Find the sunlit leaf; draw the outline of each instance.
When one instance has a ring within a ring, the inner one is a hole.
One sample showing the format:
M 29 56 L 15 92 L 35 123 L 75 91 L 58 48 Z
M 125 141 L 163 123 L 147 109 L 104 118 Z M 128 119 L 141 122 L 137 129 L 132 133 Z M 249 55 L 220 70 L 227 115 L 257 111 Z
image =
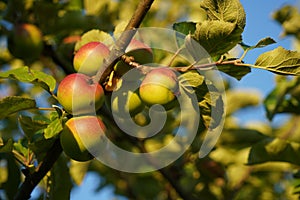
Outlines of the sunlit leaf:
M 287 50 L 282 47 L 279 47 L 271 51 L 266 52 L 260 55 L 257 59 L 255 63 L 255 67 L 271 71 L 275 73 L 283 74 L 296 75 L 300 75 L 300 54 L 299 52 Z
M 222 55 L 223 54 L 227 52 L 235 46 L 242 40 L 241 38 L 241 34 L 243 30 L 244 29 L 241 29 L 234 23 L 222 21 L 215 20 L 213 21 L 205 21 L 201 23 L 197 23 L 196 30 L 193 36 L 196 41 L 198 41 L 201 46 L 212 56 Z
M 80 162 L 73 160 L 71 160 L 70 163 L 70 174 L 75 183 L 75 184 L 80 185 L 82 182 L 88 170 L 88 168 L 90 164 L 90 162 Z
M 204 77 L 198 73 L 198 72 L 194 70 L 191 70 L 179 76 L 180 84 L 180 85 L 184 86 L 197 87 L 204 83 Z
M 32 109 L 36 108 L 36 104 L 35 100 L 29 98 L 16 96 L 10 96 L 0 100 L 0 119 L 2 119 L 14 113 L 25 110 Z
M 51 138 L 59 134 L 63 129 L 62 120 L 59 118 L 57 118 L 53 120 L 47 127 L 47 128 L 44 129 L 44 137 L 47 139 Z
M 80 47 L 90 42 L 105 42 L 110 42 L 112 41 L 112 37 L 107 33 L 103 31 L 95 29 L 94 29 L 87 32 L 82 35 L 81 40 L 78 41 L 75 46 L 75 51 L 77 51 L 81 48 Z
M 2 72 L 0 72 L 0 78 L 10 78 L 15 79 L 22 82 L 31 83 L 40 86 L 46 90 L 46 91 L 51 92 L 55 90 L 56 84 L 56 80 L 52 76 L 45 73 L 44 72 L 31 69 L 29 67 L 25 66 L 23 67 L 6 71 Z
M 242 5 L 239 0 L 224 0 L 220 1 L 212 0 L 204 0 L 200 2 L 200 7 L 204 9 L 207 13 L 208 18 L 211 20 L 218 20 L 228 22 L 235 24 L 237 24 L 240 29 L 243 29 L 245 25 L 246 21 L 246 17 L 244 9 Z

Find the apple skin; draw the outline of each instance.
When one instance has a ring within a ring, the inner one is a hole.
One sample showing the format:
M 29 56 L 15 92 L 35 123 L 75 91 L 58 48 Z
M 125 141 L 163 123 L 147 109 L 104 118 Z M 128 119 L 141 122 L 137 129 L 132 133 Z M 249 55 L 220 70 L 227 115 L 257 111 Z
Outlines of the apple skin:
M 104 59 L 109 56 L 110 51 L 108 47 L 104 44 L 100 42 L 89 42 L 81 47 L 75 54 L 73 61 L 73 65 L 76 72 L 82 73 L 91 76 L 96 75 L 96 74 L 101 68 Z
M 147 74 L 141 84 L 139 89 L 139 93 L 141 98 L 144 103 L 150 106 L 157 104 L 159 104 L 165 107 L 165 109 L 171 109 L 173 104 L 176 100 L 176 95 L 180 94 L 179 93 L 179 88 L 178 81 L 177 77 L 175 73 L 172 69 L 165 67 L 160 67 L 152 70 Z
M 60 135 L 60 142 L 63 149 L 66 155 L 72 159 L 78 161 L 87 161 L 93 159 L 93 157 L 90 153 L 88 149 L 98 148 L 99 142 L 106 131 L 105 125 L 99 117 L 95 116 L 81 116 L 79 117 L 73 117 L 67 121 L 63 130 Z
M 138 40 L 134 39 L 133 38 L 125 50 L 125 54 L 128 56 L 132 56 L 134 59 L 134 61 L 140 64 L 145 64 L 154 62 L 153 61 L 153 53 L 151 48 L 147 45 Z M 132 67 L 125 63 L 125 62 L 121 60 L 119 61 L 118 61 L 114 67 L 114 71 L 117 73 L 115 74 L 121 77 L 123 75 L 132 68 Z
M 99 83 L 95 83 L 92 78 L 84 74 L 76 73 L 67 76 L 62 80 L 58 87 L 57 92 L 57 98 L 59 102 L 64 108 L 68 113 L 75 115 L 81 115 L 86 114 L 93 113 L 97 110 L 103 105 L 105 97 L 103 88 Z
M 22 23 L 24 24 L 16 24 L 12 31 L 8 37 L 8 49 L 12 55 L 18 58 L 22 59 L 26 61 L 31 62 L 38 58 L 40 55 L 43 49 L 43 39 L 42 34 L 39 28 L 36 26 L 32 24 L 26 23 Z
M 128 113 L 132 116 L 142 111 L 144 107 L 144 103 L 141 100 L 138 94 L 138 91 L 133 91 L 129 90 L 125 92 L 124 92 L 119 96 L 117 96 L 112 100 L 111 107 L 113 113 L 119 115 L 121 118 L 124 114 L 122 113 Z

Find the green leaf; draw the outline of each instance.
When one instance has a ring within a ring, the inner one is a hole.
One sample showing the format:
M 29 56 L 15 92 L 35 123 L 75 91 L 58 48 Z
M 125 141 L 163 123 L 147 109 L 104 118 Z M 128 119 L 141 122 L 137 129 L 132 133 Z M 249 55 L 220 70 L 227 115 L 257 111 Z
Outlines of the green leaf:
M 36 132 L 45 128 L 48 126 L 49 122 L 44 119 L 34 119 L 30 117 L 21 115 L 18 119 L 21 127 L 24 133 L 27 137 L 27 138 L 30 142 L 32 139 L 32 138 Z
M 7 139 L 9 140 L 5 143 L 4 144 L 2 138 L 0 138 L 0 153 L 8 153 L 12 151 L 13 149 L 13 140 L 11 139 Z
M 261 39 L 257 44 L 253 46 L 249 46 L 243 43 L 241 43 L 241 45 L 244 50 L 249 49 L 262 48 L 269 45 L 276 43 L 277 42 L 273 39 L 269 37 L 262 39 Z
M 223 54 L 227 52 L 237 45 L 242 40 L 241 38 L 241 34 L 243 30 L 238 27 L 235 23 L 213 20 L 215 21 L 206 21 L 197 24 L 195 34 L 194 32 L 193 38 L 212 56 L 222 55 Z
M 252 145 L 268 137 L 264 135 L 260 132 L 256 130 L 243 128 L 229 128 L 231 129 L 227 129 L 223 130 L 222 134 L 220 138 L 220 143 L 223 145 L 227 145 L 231 147 L 236 146 L 244 148 Z
M 28 146 L 34 153 L 38 161 L 42 161 L 44 158 L 49 149 L 53 146 L 54 140 L 55 139 L 45 139 L 44 136 L 43 132 L 37 132 L 34 136 L 32 141 L 28 144 Z
M 81 40 L 78 41 L 75 46 L 75 51 L 77 51 L 81 48 L 80 47 L 90 42 L 96 42 L 94 41 L 101 42 L 105 42 L 103 41 L 110 42 L 112 41 L 112 37 L 107 33 L 103 31 L 95 29 L 94 29 L 87 32 L 82 35 Z
M 250 165 L 268 162 L 272 161 L 287 162 L 298 165 L 300 165 L 300 159 L 299 161 L 300 151 L 300 144 L 298 143 L 287 142 L 287 141 L 277 138 L 268 138 L 252 146 L 248 159 L 248 164 Z
M 178 23 L 174 23 L 173 26 L 173 30 L 177 31 L 185 35 L 192 34 L 195 32 L 196 28 L 196 23 L 194 22 L 180 22 Z
M 40 71 L 34 70 L 26 66 L 23 67 L 6 71 L 2 72 L 0 72 L 0 78 L 10 78 L 15 79 L 22 82 L 30 83 L 41 86 L 44 89 L 49 92 L 51 92 L 55 90 L 56 85 L 56 81 L 52 76 Z
M 82 182 L 87 172 L 90 165 L 90 161 L 86 162 L 80 162 L 73 160 L 71 160 L 70 163 L 70 174 L 75 183 L 75 184 L 80 185 Z
M 6 161 L 6 166 L 8 174 L 8 178 L 6 182 L 2 184 L 1 190 L 2 189 L 4 189 L 7 199 L 14 199 L 14 197 L 17 192 L 18 191 L 21 180 L 21 177 L 19 165 L 17 164 L 15 159 L 13 155 L 11 154 L 0 154 L 0 160 L 5 159 Z
M 300 53 L 296 51 L 293 51 L 287 50 L 282 47 L 279 47 L 271 51 L 266 52 L 260 55 L 257 59 L 255 63 L 255 67 L 263 69 L 268 70 L 275 73 L 290 75 L 300 75 Z
M 192 70 L 188 70 L 190 71 L 186 72 L 179 76 L 180 85 L 184 86 L 197 87 L 203 84 L 204 81 L 204 77 L 197 72 L 198 71 Z
M 237 80 L 241 80 L 244 76 L 251 72 L 251 68 L 246 66 L 239 66 L 232 64 L 222 64 L 217 66 L 218 70 L 219 70 L 227 74 L 232 77 L 236 78 Z
M 2 119 L 12 114 L 23 110 L 32 109 L 36 108 L 36 104 L 35 100 L 29 98 L 16 96 L 10 96 L 0 100 L 0 119 Z
M 48 179 L 48 185 L 47 192 L 48 190 L 49 199 L 59 199 L 57 200 L 64 199 L 70 199 L 70 194 L 72 187 L 72 183 L 70 178 L 69 169 L 67 164 L 67 160 L 64 156 L 60 156 L 58 160 L 55 163 L 51 170 L 50 178 L 49 176 Z
M 290 81 L 283 79 L 276 86 L 267 96 L 264 101 L 264 105 L 266 110 L 268 119 L 272 120 L 276 113 L 279 113 L 285 111 L 293 111 L 297 112 L 298 111 L 297 106 L 299 105 L 293 105 L 293 101 L 292 103 L 290 98 L 288 101 L 285 96 L 294 88 L 298 85 L 299 85 L 300 79 L 294 79 Z M 298 103 L 297 101 L 296 104 Z
M 241 29 L 245 28 L 246 19 L 246 15 L 243 7 L 239 0 L 204 0 L 200 2 L 200 7 L 206 11 L 209 20 L 217 20 L 221 21 L 228 22 L 235 24 Z
M 46 129 L 44 129 L 44 137 L 47 139 L 52 138 L 59 134 L 63 129 L 62 119 L 61 118 L 57 118 L 55 119 L 48 125 Z

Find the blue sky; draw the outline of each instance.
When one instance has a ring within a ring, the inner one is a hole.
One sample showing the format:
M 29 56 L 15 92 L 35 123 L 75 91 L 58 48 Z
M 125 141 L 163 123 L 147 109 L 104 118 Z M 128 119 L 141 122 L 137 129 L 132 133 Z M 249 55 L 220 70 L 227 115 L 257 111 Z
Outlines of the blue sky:
M 290 37 L 280 38 L 280 34 L 282 30 L 279 24 L 272 20 L 271 15 L 275 10 L 286 4 L 299 5 L 299 1 L 295 0 L 241 0 L 246 12 L 247 16 L 246 26 L 243 35 L 243 39 L 246 44 L 252 45 L 256 43 L 261 39 L 269 36 L 276 40 L 278 43 L 262 49 L 254 50 L 248 53 L 244 61 L 247 63 L 254 63 L 258 55 L 264 52 L 275 48 L 280 45 L 288 49 L 292 48 L 291 44 L 292 40 Z M 259 91 L 264 98 L 274 87 L 274 76 L 271 72 L 255 69 L 251 73 L 247 75 L 240 81 L 233 80 L 232 82 L 235 88 L 240 89 L 250 88 Z M 106 188 L 96 193 L 94 193 L 95 188 L 97 187 L 100 180 L 95 174 L 91 173 L 86 176 L 86 177 L 82 185 L 74 189 L 71 194 L 71 200 L 82 200 L 111 199 L 115 198 L 113 195 L 113 188 Z M 252 120 L 257 120 L 267 122 L 264 111 L 262 106 L 258 107 L 239 114 L 237 116 L 241 122 Z M 281 120 L 281 117 L 275 118 L 275 123 Z

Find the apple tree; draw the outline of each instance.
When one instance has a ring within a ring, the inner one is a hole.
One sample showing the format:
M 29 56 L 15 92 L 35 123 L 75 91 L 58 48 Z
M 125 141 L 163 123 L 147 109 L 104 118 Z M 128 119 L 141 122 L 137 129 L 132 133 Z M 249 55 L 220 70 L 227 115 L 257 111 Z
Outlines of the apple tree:
M 242 36 L 246 25 L 246 14 L 240 0 L 164 1 L 160 0 L 124 1 L 92 0 L 0 0 L 0 38 L 1 42 L 0 51 L 0 199 L 70 199 L 71 190 L 83 182 L 86 174 L 93 172 L 102 179 L 98 189 L 113 185 L 115 195 L 130 199 L 298 199 L 300 191 L 300 130 L 299 125 L 300 99 L 300 55 L 299 51 L 300 39 L 299 24 L 300 14 L 296 7 L 287 5 L 274 12 L 272 18 L 282 26 L 284 36 L 294 37 L 296 51 L 278 46 L 259 55 L 254 63 L 244 62 L 248 52 L 274 46 L 277 41 L 267 36 L 253 44 L 247 44 Z M 253 67 L 276 74 L 276 86 L 263 100 L 255 93 L 234 90 L 229 81 L 233 79 L 240 80 L 252 71 Z M 288 114 L 289 120 L 276 127 L 266 124 L 240 125 L 235 118 L 237 111 L 263 104 L 267 119 L 272 121 L 275 116 L 283 113 Z M 241 53 L 235 53 L 233 49 L 240 49 Z

